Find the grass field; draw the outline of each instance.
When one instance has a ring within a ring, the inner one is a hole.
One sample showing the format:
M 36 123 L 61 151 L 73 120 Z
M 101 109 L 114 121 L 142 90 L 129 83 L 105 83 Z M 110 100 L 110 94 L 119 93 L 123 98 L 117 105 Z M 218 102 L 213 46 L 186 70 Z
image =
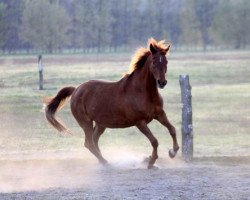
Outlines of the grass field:
M 44 90 L 39 92 L 38 87 L 37 56 L 16 56 L 0 57 L 0 152 L 1 158 L 32 152 L 63 151 L 73 152 L 83 150 L 83 136 L 82 131 L 73 118 L 67 105 L 58 115 L 76 135 L 74 136 L 60 136 L 47 122 L 42 111 L 42 96 L 53 95 L 62 87 L 69 85 L 76 86 L 90 79 L 96 79 L 119 80 L 128 69 L 131 54 L 102 54 L 100 55 L 48 55 L 43 57 L 44 73 Z M 226 155 L 235 156 L 250 155 L 250 52 L 237 52 L 191 53 L 173 53 L 169 56 L 168 75 L 168 85 L 161 91 L 165 104 L 165 109 L 170 120 L 176 127 L 180 144 L 181 142 L 181 114 L 180 91 L 178 78 L 179 74 L 189 74 L 192 87 L 193 105 L 194 141 L 194 156 L 217 156 Z M 104 152 L 115 147 L 126 150 L 136 150 L 148 153 L 152 150 L 147 139 L 135 128 L 127 129 L 107 129 L 100 141 L 100 145 Z M 171 139 L 165 128 L 156 122 L 152 122 L 149 127 L 158 139 L 160 144 L 160 151 L 165 153 L 172 145 Z

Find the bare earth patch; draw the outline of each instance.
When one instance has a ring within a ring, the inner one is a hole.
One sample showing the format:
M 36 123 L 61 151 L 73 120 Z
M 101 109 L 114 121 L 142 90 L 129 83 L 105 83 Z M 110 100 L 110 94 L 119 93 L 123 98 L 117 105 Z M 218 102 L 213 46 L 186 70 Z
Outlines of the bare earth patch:
M 184 163 L 178 156 L 174 161 L 167 158 L 160 158 L 158 162 L 159 169 L 150 170 L 146 169 L 146 164 L 142 163 L 143 158 L 131 157 L 115 158 L 109 167 L 102 167 L 93 159 L 88 158 L 86 159 L 73 158 L 65 159 L 51 159 L 11 160 L 4 160 L 0 161 L 0 199 L 228 199 L 249 199 L 250 195 L 250 157 L 232 158 L 226 157 L 198 158 L 191 164 Z
M 161 91 L 165 104 L 165 108 L 180 137 L 181 129 L 181 109 L 178 76 L 182 74 L 189 74 L 191 78 L 193 101 L 194 143 L 195 157 L 201 156 L 188 164 L 182 161 L 179 154 L 174 160 L 168 159 L 167 148 L 171 143 L 170 138 L 159 124 L 152 122 L 150 129 L 160 141 L 159 152 L 160 159 L 156 161 L 159 169 L 147 170 L 147 164 L 142 162 L 152 149 L 146 138 L 133 128 L 125 130 L 107 130 L 101 140 L 103 156 L 111 163 L 109 167 L 101 167 L 94 157 L 83 146 L 84 141 L 82 131 L 74 120 L 67 106 L 59 116 L 77 136 L 75 137 L 65 137 L 57 136 L 55 130 L 48 126 L 41 111 L 43 96 L 54 95 L 58 89 L 67 85 L 78 85 L 83 82 L 92 79 L 119 80 L 127 70 L 132 53 L 123 54 L 47 55 L 43 55 L 45 90 L 37 91 L 37 56 L 8 56 L 0 58 L 0 88 L 1 92 L 0 103 L 0 200 L 18 199 L 53 199 L 148 199 L 217 200 L 238 200 L 250 199 L 250 163 L 249 88 L 249 65 L 250 55 L 248 51 L 241 52 L 223 52 L 197 53 L 187 52 L 170 54 L 169 73 L 169 84 L 166 90 Z M 202 156 L 216 156 L 205 158 Z M 233 157 L 220 157 L 225 155 Z M 236 157 L 239 155 L 247 157 Z

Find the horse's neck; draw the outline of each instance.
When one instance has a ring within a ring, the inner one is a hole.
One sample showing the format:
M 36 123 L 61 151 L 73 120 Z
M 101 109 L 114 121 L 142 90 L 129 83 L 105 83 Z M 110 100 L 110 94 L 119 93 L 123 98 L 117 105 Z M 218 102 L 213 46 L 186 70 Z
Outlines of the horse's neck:
M 156 81 L 153 75 L 150 71 L 151 58 L 148 58 L 143 67 L 136 72 L 136 76 L 134 76 L 134 86 L 139 88 L 136 89 L 139 89 L 145 92 L 146 95 L 150 95 L 149 96 L 151 99 L 159 96 L 158 90 L 157 88 Z

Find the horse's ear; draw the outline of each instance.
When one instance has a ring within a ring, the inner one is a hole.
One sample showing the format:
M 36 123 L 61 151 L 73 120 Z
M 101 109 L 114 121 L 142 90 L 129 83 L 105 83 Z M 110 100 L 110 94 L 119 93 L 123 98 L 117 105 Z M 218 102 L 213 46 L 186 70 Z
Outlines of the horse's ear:
M 150 50 L 152 54 L 153 54 L 157 53 L 157 49 L 155 49 L 155 48 L 151 43 L 150 46 Z
M 162 52 L 166 55 L 169 51 L 171 46 L 170 43 L 167 47 L 162 50 Z
M 171 45 L 169 44 L 167 48 L 166 49 L 166 54 L 170 49 Z

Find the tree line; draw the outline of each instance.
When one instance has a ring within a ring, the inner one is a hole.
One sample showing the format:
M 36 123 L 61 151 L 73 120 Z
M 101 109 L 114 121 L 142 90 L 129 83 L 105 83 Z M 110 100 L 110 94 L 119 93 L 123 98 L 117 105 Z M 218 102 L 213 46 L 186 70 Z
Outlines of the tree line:
M 250 42 L 250 0 L 244 0 L 136 0 L 26 0 L 0 0 L 0 48 L 2 53 L 33 52 L 44 52 L 49 53 L 70 51 L 71 52 L 88 52 L 123 51 L 132 46 L 136 46 L 144 44 L 148 37 L 154 37 L 157 39 L 165 39 L 171 43 L 176 48 L 191 48 L 202 49 L 205 51 L 209 48 L 222 48 L 239 49 L 248 47 Z

